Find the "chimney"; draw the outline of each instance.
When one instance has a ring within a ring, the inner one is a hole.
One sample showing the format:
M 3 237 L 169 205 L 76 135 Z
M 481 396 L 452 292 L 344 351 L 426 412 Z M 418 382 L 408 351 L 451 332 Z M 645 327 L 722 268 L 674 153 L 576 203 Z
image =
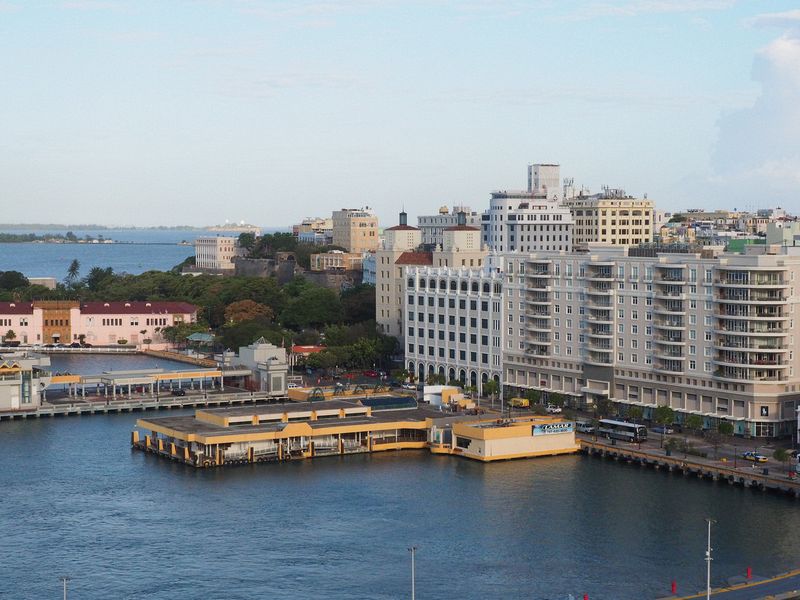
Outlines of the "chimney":
M 407 214 L 404 210 L 399 213 L 399 223 L 402 227 L 407 225 Z

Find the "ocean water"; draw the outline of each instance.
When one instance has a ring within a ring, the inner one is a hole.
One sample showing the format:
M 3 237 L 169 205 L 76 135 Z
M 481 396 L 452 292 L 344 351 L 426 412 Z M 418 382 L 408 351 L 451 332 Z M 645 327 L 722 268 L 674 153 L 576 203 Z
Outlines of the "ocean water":
M 86 234 L 95 237 L 102 235 L 106 239 L 112 239 L 121 243 L 109 244 L 55 244 L 33 243 L 0 243 L 0 270 L 17 270 L 29 277 L 54 277 L 59 280 L 63 279 L 73 259 L 77 259 L 81 266 L 81 275 L 86 275 L 92 267 L 112 267 L 115 272 L 138 274 L 150 270 L 168 270 L 194 254 L 193 242 L 198 237 L 205 235 L 227 235 L 224 232 L 212 232 L 197 230 L 74 230 L 75 235 L 82 239 Z M 63 235 L 66 231 L 24 230 L 15 230 L 11 233 L 58 233 Z M 238 236 L 235 232 L 228 235 Z M 276 231 L 270 228 L 267 232 Z M 182 241 L 188 245 L 180 245 Z
M 587 457 L 569 456 L 488 464 L 412 451 L 200 470 L 130 450 L 129 435 L 139 413 L 0 422 L 0 528 L 3 534 L 0 597 L 37 600 L 60 597 L 59 575 L 70 575 L 70 599 L 238 600 L 264 598 L 345 600 L 354 598 L 391 599 L 410 597 L 410 545 L 417 545 L 417 598 L 566 600 L 587 593 L 592 600 L 638 600 L 668 595 L 671 580 L 677 580 L 679 593 L 695 592 L 704 586 L 705 517 L 715 517 L 713 579 L 718 584 L 752 566 L 756 574 L 773 574 L 796 566 L 800 512 L 795 500 Z

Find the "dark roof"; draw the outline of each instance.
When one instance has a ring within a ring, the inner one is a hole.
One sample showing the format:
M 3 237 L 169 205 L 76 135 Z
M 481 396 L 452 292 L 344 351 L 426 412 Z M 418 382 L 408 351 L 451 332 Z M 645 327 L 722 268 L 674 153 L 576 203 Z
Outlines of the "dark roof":
M 82 303 L 80 307 L 81 313 L 86 314 L 193 314 L 197 312 L 198 308 L 194 305 L 184 302 L 154 301 L 150 302 L 142 301 L 132 301 L 128 302 L 90 302 Z
M 33 304 L 29 302 L 0 302 L 0 314 L 7 315 L 11 314 L 18 315 L 29 315 L 33 314 Z
M 433 258 L 432 253 L 424 252 L 403 252 L 395 262 L 398 265 L 433 265 Z
M 481 230 L 475 227 L 464 225 L 457 225 L 446 228 L 445 231 L 479 231 Z
M 407 225 L 395 225 L 397 226 L 390 227 L 385 230 L 388 231 L 401 231 L 405 230 L 412 231 L 418 231 L 419 229 L 415 227 Z

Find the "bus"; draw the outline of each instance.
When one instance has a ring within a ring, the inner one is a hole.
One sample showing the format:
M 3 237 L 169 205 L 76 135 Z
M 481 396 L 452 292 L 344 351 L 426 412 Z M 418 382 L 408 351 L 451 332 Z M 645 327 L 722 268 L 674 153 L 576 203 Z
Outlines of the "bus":
M 603 419 L 599 421 L 598 430 L 598 435 L 612 439 L 617 439 L 635 443 L 647 440 L 647 428 L 643 425 L 608 419 Z

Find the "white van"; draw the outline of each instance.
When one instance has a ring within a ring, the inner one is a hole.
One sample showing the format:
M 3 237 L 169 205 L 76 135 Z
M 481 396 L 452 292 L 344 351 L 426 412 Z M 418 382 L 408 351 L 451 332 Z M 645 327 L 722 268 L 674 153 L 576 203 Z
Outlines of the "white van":
M 595 429 L 591 422 L 587 421 L 576 421 L 576 431 L 589 434 L 594 433 Z

